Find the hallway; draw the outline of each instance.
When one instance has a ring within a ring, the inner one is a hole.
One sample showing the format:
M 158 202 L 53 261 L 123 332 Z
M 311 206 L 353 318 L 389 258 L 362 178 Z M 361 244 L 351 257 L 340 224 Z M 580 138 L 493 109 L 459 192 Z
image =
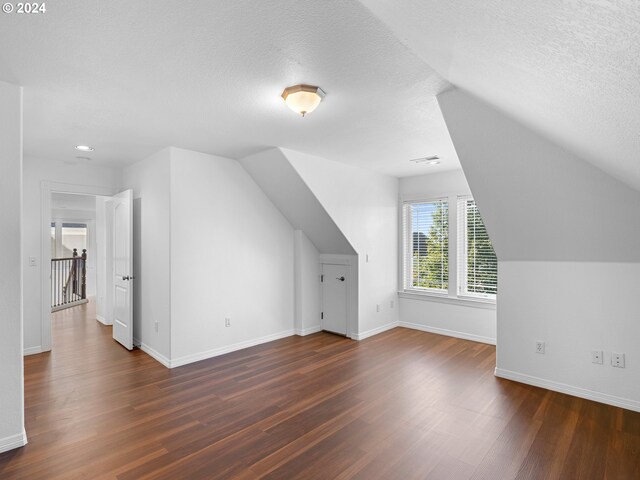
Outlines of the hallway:
M 95 321 L 94 303 L 55 313 L 53 324 L 54 351 L 25 358 L 27 446 L 0 455 L 1 479 L 93 479 L 264 478 L 459 479 L 564 478 L 622 479 L 639 478 L 640 414 L 493 377 L 495 350 L 493 346 L 399 328 L 358 343 L 327 333 L 283 339 L 169 371 L 139 349 L 129 353 L 111 338 L 111 329 Z

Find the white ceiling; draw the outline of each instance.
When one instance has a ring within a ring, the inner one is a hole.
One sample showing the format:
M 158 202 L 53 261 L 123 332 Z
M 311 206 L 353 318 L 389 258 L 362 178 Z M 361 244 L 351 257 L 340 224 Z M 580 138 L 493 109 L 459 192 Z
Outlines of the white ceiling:
M 460 167 L 434 96 L 450 86 L 448 82 L 395 37 L 393 33 L 360 3 L 354 1 L 242 0 L 230 2 L 192 1 L 60 1 L 48 3 L 45 15 L 0 15 L 0 80 L 24 85 L 24 155 L 64 160 L 87 155 L 73 150 L 76 144 L 90 144 L 97 149 L 90 155 L 94 163 L 118 166 L 133 163 L 168 145 L 238 158 L 271 146 L 281 146 L 402 177 Z M 325 102 L 304 120 L 290 111 L 279 96 L 284 87 L 301 82 L 317 84 L 327 91 Z M 438 154 L 443 164 L 434 167 L 412 164 L 409 159 Z
M 360 0 L 391 28 L 400 40 L 418 54 L 443 77 L 492 104 L 634 188 L 640 189 L 640 5 L 637 0 L 532 0 L 526 1 L 478 0 Z

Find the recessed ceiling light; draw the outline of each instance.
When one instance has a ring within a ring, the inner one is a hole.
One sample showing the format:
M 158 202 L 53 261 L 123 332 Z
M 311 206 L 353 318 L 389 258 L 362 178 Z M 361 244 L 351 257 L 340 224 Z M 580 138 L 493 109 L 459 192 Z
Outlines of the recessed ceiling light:
M 285 88 L 281 95 L 288 107 L 295 112 L 303 116 L 315 110 L 326 94 L 320 87 L 310 85 L 300 84 Z
M 428 165 L 435 165 L 440 164 L 439 158 L 436 154 L 432 156 L 414 159 L 410 160 L 411 162 L 418 163 L 424 163 Z
M 78 145 L 74 147 L 79 151 L 88 152 L 94 151 L 94 148 L 91 147 L 86 145 Z

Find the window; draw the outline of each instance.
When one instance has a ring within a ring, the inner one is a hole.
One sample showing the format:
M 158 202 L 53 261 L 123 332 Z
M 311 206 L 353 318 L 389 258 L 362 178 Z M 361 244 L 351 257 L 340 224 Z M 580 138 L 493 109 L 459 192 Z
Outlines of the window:
M 459 295 L 491 299 L 495 299 L 497 292 L 497 259 L 486 229 L 474 200 L 470 197 L 458 197 L 458 285 Z
M 62 250 L 60 258 L 67 258 L 72 256 L 74 248 L 77 249 L 78 256 L 82 254 L 82 250 L 87 248 L 87 225 L 79 223 L 62 223 L 61 236 Z
M 448 202 L 443 199 L 426 202 L 405 202 L 403 206 L 403 212 L 405 255 L 404 264 L 405 289 L 411 289 L 429 291 L 436 293 L 448 293 Z

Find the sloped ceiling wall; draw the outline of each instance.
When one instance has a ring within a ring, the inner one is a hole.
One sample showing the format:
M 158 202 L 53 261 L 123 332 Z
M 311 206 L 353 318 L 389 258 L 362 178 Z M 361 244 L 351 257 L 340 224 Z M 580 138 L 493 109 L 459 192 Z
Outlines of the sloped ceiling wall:
M 640 193 L 551 142 L 479 100 L 460 90 L 452 90 L 439 96 L 438 100 L 465 174 L 487 226 L 499 260 L 553 260 L 576 261 L 640 261 Z
M 638 79 L 640 68 L 640 10 L 637 0 L 600 1 L 542 0 L 523 2 L 460 0 L 449 2 L 437 0 L 360 0 L 410 48 L 447 80 L 491 104 L 634 188 L 640 190 L 640 134 L 640 90 Z
M 343 254 L 355 254 L 354 249 L 314 194 L 296 171 L 280 149 L 274 148 L 243 158 L 241 162 L 243 166 L 295 229 L 304 231 L 320 253 Z

